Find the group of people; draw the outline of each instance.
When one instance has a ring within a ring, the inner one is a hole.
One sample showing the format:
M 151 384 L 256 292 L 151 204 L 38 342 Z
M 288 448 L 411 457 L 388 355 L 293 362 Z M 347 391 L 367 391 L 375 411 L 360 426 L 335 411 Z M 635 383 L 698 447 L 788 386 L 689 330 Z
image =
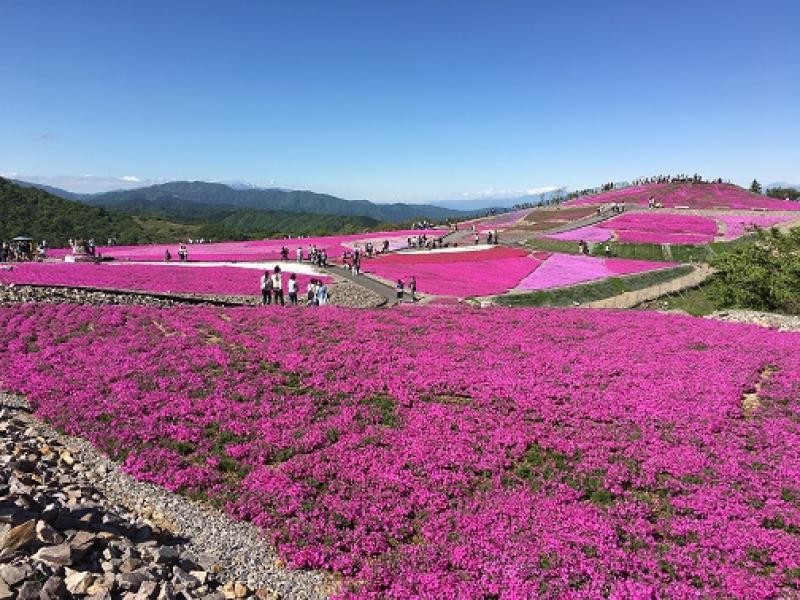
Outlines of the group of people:
M 609 212 L 618 214 L 624 212 L 625 206 L 623 203 L 613 202 L 612 203 L 600 205 L 597 209 L 597 214 L 600 215 Z
M 499 234 L 496 229 L 494 230 L 489 230 L 486 235 L 486 243 L 490 245 L 495 245 L 499 243 Z M 475 231 L 474 236 L 474 244 L 476 245 L 480 244 L 481 238 L 479 231 Z
M 425 234 L 421 234 L 416 236 L 411 236 L 407 238 L 407 248 L 416 248 L 432 250 L 433 249 L 448 247 L 448 245 L 441 236 L 435 237 Z
M 188 261 L 188 249 L 186 244 L 180 243 L 177 252 L 180 261 L 184 262 Z M 169 249 L 167 248 L 164 254 L 164 259 L 167 263 L 172 260 L 172 255 Z
M 267 305 L 272 304 L 286 306 L 287 300 L 284 295 L 283 274 L 280 266 L 276 265 L 272 274 L 267 269 L 261 277 L 260 284 L 262 296 L 262 304 Z M 307 285 L 306 294 L 306 306 L 320 306 L 328 304 L 329 294 L 327 285 L 322 279 L 312 278 Z M 291 273 L 288 278 L 287 287 L 288 305 L 298 305 L 298 281 L 295 273 Z
M 28 239 L 21 240 L 17 239 L 9 242 L 3 241 L 0 245 L 0 262 L 18 262 L 36 260 L 42 260 L 46 258 L 47 246 L 47 241 L 43 240 L 38 244 Z
M 405 293 L 405 283 L 402 279 L 398 279 L 395 286 L 396 290 L 397 298 L 397 302 L 399 303 L 403 301 Z M 411 297 L 411 302 L 417 302 L 417 285 L 416 278 L 412 276 L 409 282 L 409 289 Z
M 649 177 L 643 177 L 635 179 L 631 185 L 665 184 L 674 183 L 686 183 L 690 184 L 709 183 L 714 183 L 719 184 L 723 183 L 723 178 L 718 178 L 708 181 L 700 175 L 696 173 L 692 175 L 685 174 L 673 175 L 657 175 Z

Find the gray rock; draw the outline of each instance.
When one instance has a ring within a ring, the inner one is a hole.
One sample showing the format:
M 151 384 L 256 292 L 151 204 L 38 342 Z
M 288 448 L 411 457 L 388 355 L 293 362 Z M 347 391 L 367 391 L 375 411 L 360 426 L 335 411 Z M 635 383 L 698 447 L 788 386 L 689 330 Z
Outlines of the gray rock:
M 64 537 L 44 521 L 41 520 L 36 522 L 36 536 L 37 540 L 43 543 L 51 545 L 57 545 L 64 542 Z
M 13 551 L 28 546 L 36 540 L 35 521 L 31 519 L 7 531 L 0 541 L 0 551 L 8 550 Z
M 153 553 L 153 557 L 156 562 L 164 564 L 173 564 L 177 562 L 180 556 L 179 550 L 173 546 L 162 546 L 155 549 Z
M 12 591 L 5 581 L 0 580 L 0 600 L 5 600 L 12 599 L 13 595 Z
M 14 565 L 7 564 L 3 565 L 0 565 L 0 580 L 4 581 L 11 586 L 15 586 L 32 575 L 32 569 L 27 565 Z
M 57 576 L 52 576 L 46 580 L 39 594 L 39 600 L 59 600 L 67 598 L 67 593 L 63 579 Z
M 18 591 L 17 600 L 38 600 L 41 589 L 41 584 L 33 581 L 26 581 Z
M 94 577 L 91 573 L 84 571 L 72 571 L 67 569 L 66 573 L 65 584 L 67 590 L 74 595 L 86 595 L 94 582 Z
M 72 555 L 70 546 L 67 542 L 56 546 L 49 546 L 41 548 L 31 557 L 53 567 L 62 567 L 72 564 Z

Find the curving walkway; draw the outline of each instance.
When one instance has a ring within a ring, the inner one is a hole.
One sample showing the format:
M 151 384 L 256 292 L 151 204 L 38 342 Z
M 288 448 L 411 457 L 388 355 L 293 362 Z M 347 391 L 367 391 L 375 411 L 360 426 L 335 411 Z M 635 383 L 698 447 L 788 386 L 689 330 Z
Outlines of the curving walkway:
M 677 292 L 697 286 L 709 278 L 715 272 L 709 265 L 698 265 L 691 273 L 666 282 L 638 290 L 631 291 L 609 298 L 588 303 L 582 306 L 587 308 L 629 309 L 648 301 L 656 299 L 670 293 Z

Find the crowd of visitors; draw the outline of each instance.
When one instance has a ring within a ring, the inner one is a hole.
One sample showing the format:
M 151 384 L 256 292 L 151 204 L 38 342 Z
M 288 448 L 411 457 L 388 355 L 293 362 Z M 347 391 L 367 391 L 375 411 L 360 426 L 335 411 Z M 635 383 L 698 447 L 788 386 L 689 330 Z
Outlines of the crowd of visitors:
M 657 175 L 649 177 L 641 177 L 634 180 L 631 185 L 637 186 L 655 184 L 668 184 L 672 183 L 693 184 L 712 183 L 719 184 L 723 183 L 723 179 L 719 178 L 712 180 L 706 180 L 700 175 L 696 173 L 692 175 L 685 174 L 673 175 Z
M 266 269 L 260 280 L 260 286 L 262 297 L 262 304 L 267 305 L 273 304 L 284 306 L 288 303 L 291 307 L 299 304 L 298 296 L 299 292 L 297 276 L 294 272 L 289 275 L 286 285 L 286 298 L 284 294 L 284 278 L 280 266 L 276 265 L 272 273 Z M 306 306 L 319 306 L 327 304 L 329 299 L 329 293 L 327 285 L 322 279 L 312 278 L 307 285 L 306 294 Z
M 11 240 L 0 243 L 0 262 L 18 262 L 38 260 L 42 260 L 46 258 L 47 248 L 47 241 L 43 240 L 37 244 L 31 238 L 19 237 Z

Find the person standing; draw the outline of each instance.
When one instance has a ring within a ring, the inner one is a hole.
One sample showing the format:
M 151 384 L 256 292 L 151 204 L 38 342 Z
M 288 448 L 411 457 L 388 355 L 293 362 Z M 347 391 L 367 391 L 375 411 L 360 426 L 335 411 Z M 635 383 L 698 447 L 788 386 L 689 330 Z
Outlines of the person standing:
M 316 280 L 312 277 L 307 285 L 307 306 L 311 306 L 315 304 L 316 300 Z
M 398 303 L 401 303 L 403 299 L 404 293 L 404 287 L 405 287 L 404 283 L 402 279 L 398 279 L 396 284 L 397 300 Z
M 272 276 L 273 298 L 276 305 L 279 303 L 283 306 L 285 305 L 284 294 L 283 296 L 282 277 L 281 270 L 279 266 L 275 266 L 274 272 Z
M 316 305 L 321 306 L 328 304 L 328 290 L 327 286 L 323 280 L 318 280 L 318 283 L 316 291 Z
M 291 273 L 288 284 L 289 305 L 298 305 L 298 300 L 297 296 L 298 288 L 297 278 L 295 273 Z
M 478 245 L 480 241 L 480 237 L 478 232 L 475 232 L 474 237 L 474 244 L 477 245 Z
M 303 259 L 303 251 L 302 246 L 298 246 L 296 252 L 297 261 L 298 263 L 302 263 Z
M 269 270 L 265 270 L 265 271 L 261 278 L 262 305 L 267 305 L 271 304 L 272 296 L 272 279 Z
M 417 285 L 416 279 L 413 275 L 410 280 L 410 286 L 412 304 L 413 303 L 417 301 L 416 295 L 417 287 Z

